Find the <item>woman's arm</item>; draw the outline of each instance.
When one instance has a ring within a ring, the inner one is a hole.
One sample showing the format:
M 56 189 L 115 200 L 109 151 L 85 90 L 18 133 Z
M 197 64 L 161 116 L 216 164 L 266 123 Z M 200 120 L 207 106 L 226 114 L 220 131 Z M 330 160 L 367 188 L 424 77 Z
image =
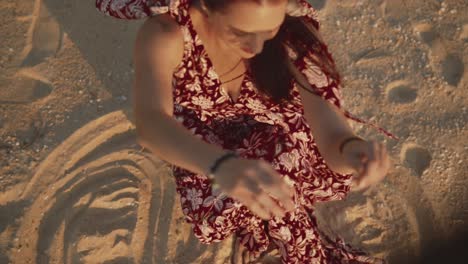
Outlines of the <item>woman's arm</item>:
M 357 140 L 350 141 L 344 145 L 342 154 L 339 149 L 340 144 L 347 138 L 356 136 L 349 125 L 345 116 L 336 105 L 333 104 L 313 93 L 314 90 L 306 79 L 294 65 L 292 70 L 299 83 L 304 86 L 299 89 L 304 109 L 305 118 L 310 127 L 316 143 L 321 154 L 329 167 L 334 171 L 343 174 L 354 174 L 351 190 L 358 191 L 363 190 L 381 181 L 385 176 L 392 165 L 389 155 L 387 154 L 385 146 L 375 141 Z
M 190 171 L 201 174 L 206 174 L 215 159 L 228 152 L 219 146 L 210 144 L 196 136 L 173 118 L 173 87 L 172 83 L 173 73 L 183 57 L 184 44 L 182 32 L 175 21 L 167 14 L 147 19 L 138 32 L 134 49 L 134 56 L 135 74 L 132 92 L 132 102 L 138 143 L 152 152 L 156 156 L 169 163 Z
M 334 105 L 317 95 L 310 92 L 314 90 L 309 83 L 305 76 L 291 63 L 290 66 L 293 73 L 299 83 L 299 89 L 304 109 L 304 116 L 311 129 L 312 134 L 319 149 L 321 154 L 331 169 L 342 174 L 352 173 L 354 170 L 351 164 L 346 161 L 339 152 L 339 146 L 342 141 L 349 137 L 356 136 L 343 113 Z M 302 84 L 305 88 L 301 87 Z

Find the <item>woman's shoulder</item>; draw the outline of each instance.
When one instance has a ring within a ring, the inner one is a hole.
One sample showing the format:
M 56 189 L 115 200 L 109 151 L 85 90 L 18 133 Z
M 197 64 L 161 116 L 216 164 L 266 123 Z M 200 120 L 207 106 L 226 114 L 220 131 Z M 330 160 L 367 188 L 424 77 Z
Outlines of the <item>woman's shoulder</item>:
M 161 14 L 159 15 L 153 16 L 147 19 L 141 27 L 141 31 L 144 31 L 145 33 L 152 34 L 161 38 L 172 40 L 175 39 L 182 39 L 183 35 L 182 32 L 181 27 L 173 17 L 169 14 Z
M 137 39 L 135 47 L 137 53 L 142 53 L 143 56 L 154 56 L 158 58 L 158 60 L 165 60 L 171 66 L 175 66 L 179 64 L 182 59 L 184 50 L 184 38 L 181 26 L 177 23 L 173 17 L 168 14 L 159 14 L 161 15 L 154 16 L 147 19 L 140 28 L 137 35 Z

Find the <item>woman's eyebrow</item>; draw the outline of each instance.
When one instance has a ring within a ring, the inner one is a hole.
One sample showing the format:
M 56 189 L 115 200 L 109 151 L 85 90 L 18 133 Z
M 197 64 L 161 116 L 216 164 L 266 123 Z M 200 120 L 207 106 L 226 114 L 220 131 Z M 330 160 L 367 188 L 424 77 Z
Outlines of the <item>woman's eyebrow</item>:
M 231 25 L 229 25 L 230 28 L 241 33 L 250 34 L 256 33 L 256 32 L 250 32 L 244 31 L 235 27 Z M 261 31 L 257 32 L 259 33 L 265 32 L 269 32 L 274 31 L 280 28 L 281 26 L 281 25 L 271 30 Z

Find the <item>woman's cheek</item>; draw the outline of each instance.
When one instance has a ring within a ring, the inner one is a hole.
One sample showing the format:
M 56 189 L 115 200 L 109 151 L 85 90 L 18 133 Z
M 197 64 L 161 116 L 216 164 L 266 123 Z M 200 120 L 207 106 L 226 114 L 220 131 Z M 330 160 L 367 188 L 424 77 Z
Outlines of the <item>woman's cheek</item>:
M 228 43 L 232 46 L 234 46 L 239 47 L 241 43 L 237 37 L 234 37 L 230 36 L 226 38 L 226 42 Z
M 225 33 L 224 36 L 225 39 L 230 42 L 238 42 L 237 37 L 235 35 L 227 33 Z

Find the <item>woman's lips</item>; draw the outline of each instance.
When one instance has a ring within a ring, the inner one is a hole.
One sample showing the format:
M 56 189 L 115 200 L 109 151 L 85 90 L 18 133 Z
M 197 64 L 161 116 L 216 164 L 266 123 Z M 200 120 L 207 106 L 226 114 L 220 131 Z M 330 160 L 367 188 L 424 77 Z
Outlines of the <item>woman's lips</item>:
M 243 51 L 250 54 L 254 54 L 254 52 L 248 48 L 242 48 Z

